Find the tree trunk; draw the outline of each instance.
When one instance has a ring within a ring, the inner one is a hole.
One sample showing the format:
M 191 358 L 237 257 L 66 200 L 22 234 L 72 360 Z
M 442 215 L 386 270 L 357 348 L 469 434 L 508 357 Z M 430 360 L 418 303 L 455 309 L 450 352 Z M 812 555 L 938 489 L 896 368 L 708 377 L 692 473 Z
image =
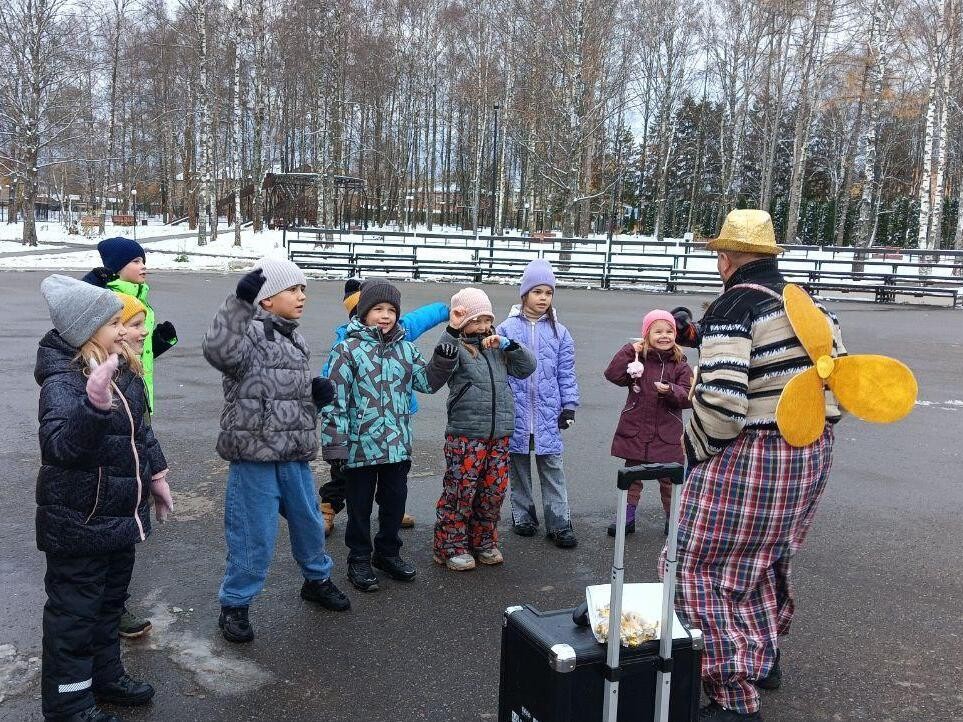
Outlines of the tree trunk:
M 242 97 L 240 84 L 241 74 L 241 47 L 243 20 L 243 0 L 237 0 L 234 22 L 234 47 L 233 102 L 232 142 L 233 160 L 234 190 L 234 247 L 241 247 L 241 227 L 242 223 L 241 206 L 241 191 L 243 179 L 243 175 L 240 152 L 241 119 Z

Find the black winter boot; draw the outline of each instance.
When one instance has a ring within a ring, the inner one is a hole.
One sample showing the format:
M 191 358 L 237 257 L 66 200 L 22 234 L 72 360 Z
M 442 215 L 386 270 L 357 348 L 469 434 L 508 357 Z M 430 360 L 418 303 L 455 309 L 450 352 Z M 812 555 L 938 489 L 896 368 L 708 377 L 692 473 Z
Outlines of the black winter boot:
M 755 712 L 742 714 L 725 708 L 714 701 L 712 703 L 700 709 L 699 722 L 762 722 L 763 719 L 759 711 Z
M 84 710 L 59 719 L 63 722 L 124 722 L 121 718 L 103 711 L 95 705 Z
M 345 611 L 350 609 L 350 599 L 338 589 L 329 578 L 322 581 L 314 580 L 305 580 L 300 592 L 301 598 L 307 601 L 314 602 L 331 611 Z
M 154 688 L 148 683 L 135 680 L 125 673 L 115 681 L 106 685 L 98 686 L 93 688 L 93 693 L 98 702 L 104 702 L 120 706 L 137 706 L 147 704 L 152 698 L 155 692 Z
M 766 677 L 761 678 L 752 682 L 758 688 L 769 691 L 773 691 L 779 689 L 781 685 L 782 673 L 781 675 L 780 659 L 781 653 L 777 650 L 776 660 L 769 673 Z
M 370 560 L 366 559 L 349 560 L 348 565 L 348 578 L 351 584 L 360 591 L 365 592 L 373 592 L 379 590 L 379 580 L 372 570 Z
M 218 623 L 226 640 L 235 643 L 246 643 L 254 640 L 254 630 L 248 618 L 248 607 L 222 607 Z
M 377 552 L 372 555 L 371 564 L 372 566 L 384 572 L 393 579 L 399 581 L 410 581 L 414 579 L 416 575 L 416 569 L 411 563 L 404 560 L 399 556 L 388 557 L 380 555 Z
M 547 538 L 553 542 L 558 548 L 573 548 L 577 546 L 577 539 L 571 526 L 566 527 L 550 531 L 546 534 Z

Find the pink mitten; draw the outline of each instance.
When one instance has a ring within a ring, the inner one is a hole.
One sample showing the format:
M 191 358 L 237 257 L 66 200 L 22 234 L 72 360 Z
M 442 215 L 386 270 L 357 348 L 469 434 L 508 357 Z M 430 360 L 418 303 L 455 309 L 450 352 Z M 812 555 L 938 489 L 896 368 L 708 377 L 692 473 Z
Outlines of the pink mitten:
M 168 482 L 166 481 L 167 469 L 152 476 L 150 487 L 153 498 L 156 518 L 162 523 L 165 522 L 168 516 L 173 510 L 173 501 Z
M 117 354 L 111 354 L 104 363 L 92 367 L 86 386 L 86 391 L 91 404 L 101 411 L 109 411 L 112 403 L 112 394 L 110 388 L 111 379 L 118 366 L 118 358 Z
M 633 378 L 641 378 L 644 373 L 644 364 L 637 360 L 636 360 L 629 363 L 626 368 L 627 373 Z

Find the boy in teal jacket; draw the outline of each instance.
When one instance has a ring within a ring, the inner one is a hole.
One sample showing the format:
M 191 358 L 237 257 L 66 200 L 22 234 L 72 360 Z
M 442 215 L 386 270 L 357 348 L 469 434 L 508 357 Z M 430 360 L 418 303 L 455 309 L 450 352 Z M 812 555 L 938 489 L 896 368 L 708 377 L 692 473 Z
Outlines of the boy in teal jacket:
M 449 317 L 449 308 L 445 303 L 437 302 L 422 306 L 401 316 L 398 323 L 405 331 L 405 341 L 415 342 L 419 337 L 432 328 L 448 321 Z M 331 471 L 331 480 L 320 487 L 321 509 L 324 518 L 326 536 L 333 531 L 335 518 L 345 505 L 345 476 L 332 466 Z M 362 286 L 361 279 L 351 278 L 345 282 L 343 303 L 350 320 L 335 329 L 335 339 L 326 362 L 321 372 L 321 376 L 328 378 L 335 349 L 346 337 L 351 320 L 355 317 Z M 415 523 L 415 517 L 404 512 L 401 524 L 402 528 L 412 528 Z M 419 410 L 416 395 L 411 393 L 409 405 L 410 413 L 414 414 Z
M 400 291 L 385 280 L 368 280 L 360 290 L 356 316 L 348 326 L 346 338 L 334 348 L 328 376 L 335 387 L 334 399 L 325 410 L 322 435 L 323 458 L 331 464 L 332 471 L 345 477 L 348 522 L 345 537 L 348 548 L 348 579 L 358 590 L 370 593 L 380 587 L 372 566 L 398 581 L 411 581 L 417 573 L 413 565 L 401 558 L 400 526 L 407 495 L 407 478 L 411 463 L 410 397 L 413 390 L 432 394 L 445 385 L 456 363 L 457 349 L 453 344 L 440 344 L 427 363 L 416 346 L 405 338 L 406 330 L 399 323 L 401 300 Z M 379 529 L 372 545 L 370 519 L 374 501 L 378 502 Z

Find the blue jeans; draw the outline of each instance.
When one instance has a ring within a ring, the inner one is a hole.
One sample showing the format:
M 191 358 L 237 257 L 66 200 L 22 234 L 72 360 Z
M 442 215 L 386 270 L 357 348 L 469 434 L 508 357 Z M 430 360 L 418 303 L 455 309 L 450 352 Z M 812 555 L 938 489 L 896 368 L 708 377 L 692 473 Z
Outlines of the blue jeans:
M 219 593 L 221 606 L 248 606 L 255 595 L 261 591 L 274 553 L 279 514 L 287 519 L 292 552 L 306 580 L 320 580 L 329 578 L 334 563 L 326 553 L 323 520 L 319 510 L 312 472 L 306 462 L 242 462 L 230 463 L 225 504 L 225 534 L 228 553 L 226 569 Z
M 561 455 L 534 455 L 540 483 L 546 530 L 548 532 L 571 527 L 570 513 Z M 531 470 L 531 454 L 511 453 L 511 492 L 510 497 L 514 524 L 530 523 L 538 526 L 538 521 L 533 494 L 533 482 Z

